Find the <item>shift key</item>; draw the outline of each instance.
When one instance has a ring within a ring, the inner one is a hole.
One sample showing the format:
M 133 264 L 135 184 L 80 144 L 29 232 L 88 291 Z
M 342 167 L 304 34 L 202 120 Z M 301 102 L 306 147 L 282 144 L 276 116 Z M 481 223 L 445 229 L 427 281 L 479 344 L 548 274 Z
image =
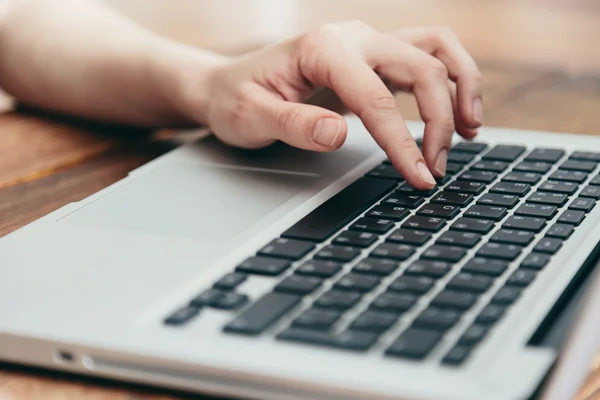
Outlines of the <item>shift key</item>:
M 273 324 L 286 313 L 296 306 L 300 301 L 302 297 L 290 294 L 272 292 L 265 295 L 250 306 L 223 328 L 225 332 L 253 335 L 258 335 Z

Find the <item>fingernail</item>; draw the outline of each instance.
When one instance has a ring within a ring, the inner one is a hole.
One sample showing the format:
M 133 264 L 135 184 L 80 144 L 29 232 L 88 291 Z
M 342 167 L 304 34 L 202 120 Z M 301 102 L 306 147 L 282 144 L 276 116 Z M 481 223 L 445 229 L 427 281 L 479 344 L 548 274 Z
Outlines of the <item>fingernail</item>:
M 437 183 L 431 173 L 427 167 L 424 162 L 420 161 L 418 162 L 417 163 L 417 170 L 422 179 L 427 183 L 432 185 L 436 185 Z
M 481 98 L 477 98 L 474 102 L 473 107 L 474 113 L 474 117 L 479 124 L 482 125 L 483 123 L 483 106 Z
M 436 172 L 443 177 L 446 173 L 446 168 L 447 162 L 448 152 L 446 149 L 442 149 L 439 153 L 436 160 L 435 165 Z
M 317 143 L 323 146 L 330 147 L 334 144 L 339 134 L 341 125 L 341 120 L 332 118 L 323 118 L 318 121 L 315 125 L 313 130 L 312 139 Z

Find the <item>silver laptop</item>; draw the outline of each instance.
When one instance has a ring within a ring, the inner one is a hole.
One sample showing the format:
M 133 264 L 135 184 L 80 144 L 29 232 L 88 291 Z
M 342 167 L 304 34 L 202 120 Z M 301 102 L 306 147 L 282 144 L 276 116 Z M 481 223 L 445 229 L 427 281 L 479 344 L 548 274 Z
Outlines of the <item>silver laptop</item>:
M 455 141 L 449 157 L 448 174 L 431 193 L 418 192 L 405 183 L 356 117 L 348 116 L 349 138 L 341 150 L 328 154 L 307 152 L 280 145 L 251 152 L 226 147 L 211 136 L 185 145 L 134 171 L 125 179 L 80 202 L 70 204 L 0 240 L 0 359 L 8 362 L 200 393 L 252 399 L 298 399 L 522 400 L 526 399 L 563 400 L 572 398 L 585 379 L 597 348 L 600 325 L 600 285 L 595 271 L 600 237 L 600 176 L 600 137 L 485 128 L 475 142 Z M 422 123 L 408 125 L 417 140 L 423 133 Z

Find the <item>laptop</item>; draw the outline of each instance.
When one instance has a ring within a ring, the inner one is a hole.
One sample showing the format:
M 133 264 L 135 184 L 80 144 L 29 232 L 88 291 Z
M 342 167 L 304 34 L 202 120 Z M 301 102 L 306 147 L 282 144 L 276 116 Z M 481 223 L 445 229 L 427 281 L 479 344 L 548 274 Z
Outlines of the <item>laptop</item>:
M 572 398 L 585 380 L 600 342 L 600 279 L 596 270 L 600 236 L 600 141 L 598 137 L 484 127 L 476 141 L 453 140 L 447 175 L 432 192 L 417 192 L 404 181 L 355 116 L 348 116 L 349 137 L 342 149 L 325 155 L 279 145 L 252 151 L 229 148 L 211 136 L 183 145 L 134 171 L 124 179 L 82 201 L 68 205 L 0 239 L 0 360 L 7 362 L 229 398 L 292 400 L 308 399 L 509 400 L 564 400 Z M 425 127 L 418 121 L 408 125 L 418 143 Z

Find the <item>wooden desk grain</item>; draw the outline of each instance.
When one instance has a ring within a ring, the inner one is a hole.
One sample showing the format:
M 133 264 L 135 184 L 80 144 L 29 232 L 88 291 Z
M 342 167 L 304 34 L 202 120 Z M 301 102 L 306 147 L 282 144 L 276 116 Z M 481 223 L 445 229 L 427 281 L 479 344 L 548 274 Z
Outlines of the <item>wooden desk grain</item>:
M 485 119 L 487 125 L 600 135 L 600 48 L 596 43 L 600 30 L 600 3 L 594 0 L 419 0 L 301 0 L 178 0 L 176 6 L 169 0 L 106 0 L 135 20 L 155 31 L 188 43 L 224 52 L 235 52 L 291 35 L 323 22 L 349 18 L 360 18 L 381 29 L 394 29 L 402 26 L 441 24 L 452 26 L 480 64 L 484 73 Z M 130 171 L 172 148 L 168 132 L 154 133 L 59 118 L 30 111 L 11 111 L 0 115 L 0 237 L 70 202 L 79 200 L 124 177 Z M 188 397 L 144 388 L 64 376 L 50 372 L 31 371 L 14 366 L 0 366 L 0 400 L 181 400 Z M 578 399 L 600 399 L 600 356 L 593 366 Z M 398 100 L 408 118 L 419 119 L 414 99 L 407 95 L 399 95 Z M 10 107 L 10 103 L 0 99 L 0 107 Z

